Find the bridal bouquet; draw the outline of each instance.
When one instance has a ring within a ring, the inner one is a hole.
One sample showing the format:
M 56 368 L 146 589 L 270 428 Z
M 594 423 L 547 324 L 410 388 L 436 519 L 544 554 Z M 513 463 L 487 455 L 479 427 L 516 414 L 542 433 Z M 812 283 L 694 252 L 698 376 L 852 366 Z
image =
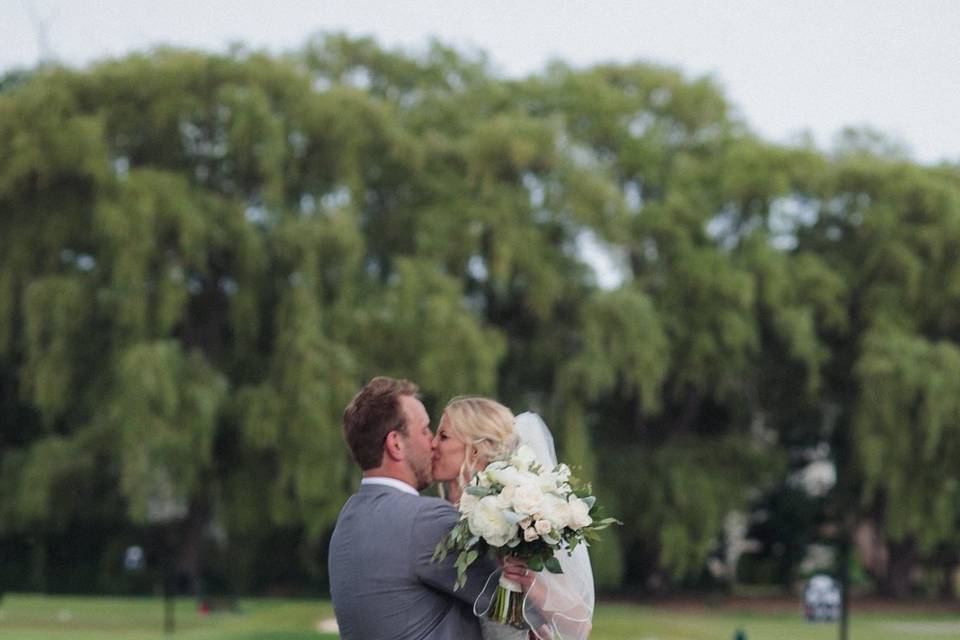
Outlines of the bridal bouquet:
M 579 545 L 596 539 L 596 532 L 618 522 L 612 518 L 595 519 L 596 500 L 587 484 L 576 489 L 569 467 L 563 463 L 548 469 L 539 464 L 532 449 L 524 444 L 508 459 L 494 461 L 472 478 L 459 502 L 460 521 L 437 546 L 433 560 L 443 560 L 451 551 L 459 553 L 455 564 L 458 573 L 455 588 L 462 587 L 466 579 L 466 570 L 486 549 L 493 548 L 501 556 L 514 556 L 525 560 L 530 570 L 563 573 L 556 553 L 570 553 Z M 523 627 L 522 602 L 519 585 L 502 578 L 487 615 L 500 623 Z

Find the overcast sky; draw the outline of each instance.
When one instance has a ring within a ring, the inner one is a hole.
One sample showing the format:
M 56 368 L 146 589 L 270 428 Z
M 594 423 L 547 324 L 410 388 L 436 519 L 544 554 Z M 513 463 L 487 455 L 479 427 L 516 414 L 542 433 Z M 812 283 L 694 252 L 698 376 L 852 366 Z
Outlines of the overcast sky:
M 581 67 L 598 62 L 644 60 L 677 67 L 689 76 L 714 75 L 750 126 L 771 140 L 789 141 L 808 129 L 821 146 L 828 147 L 837 131 L 845 125 L 870 125 L 906 143 L 918 161 L 960 160 L 960 0 L 671 0 L 649 1 L 435 0 L 272 0 L 0 0 L 0 71 L 36 64 L 41 54 L 41 33 L 46 35 L 46 50 L 60 61 L 74 66 L 163 43 L 221 51 L 232 40 L 278 52 L 295 48 L 317 31 L 335 30 L 357 35 L 373 35 L 385 46 L 422 49 L 430 36 L 464 49 L 484 49 L 500 74 L 515 76 L 536 72 L 553 57 Z

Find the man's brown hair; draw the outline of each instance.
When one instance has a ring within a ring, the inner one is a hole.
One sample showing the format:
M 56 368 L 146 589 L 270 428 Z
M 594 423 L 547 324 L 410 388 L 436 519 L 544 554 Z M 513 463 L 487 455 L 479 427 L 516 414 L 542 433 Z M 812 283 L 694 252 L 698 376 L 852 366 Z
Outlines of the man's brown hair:
M 407 380 L 384 377 L 375 377 L 357 393 L 346 408 L 343 415 L 343 435 L 354 459 L 363 471 L 380 466 L 382 459 L 384 443 L 389 432 L 396 430 L 407 436 L 406 418 L 400 403 L 400 396 L 416 396 L 419 387 Z

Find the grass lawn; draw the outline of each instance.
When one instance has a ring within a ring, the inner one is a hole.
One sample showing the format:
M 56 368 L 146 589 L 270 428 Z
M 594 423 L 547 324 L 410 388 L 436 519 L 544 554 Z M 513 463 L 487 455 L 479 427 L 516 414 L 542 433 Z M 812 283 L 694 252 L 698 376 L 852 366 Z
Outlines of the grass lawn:
M 68 597 L 7 594 L 3 598 L 0 610 L 0 640 L 154 640 L 169 639 L 163 632 L 163 604 L 160 598 Z M 328 601 L 257 599 L 242 600 L 236 613 L 221 612 L 202 615 L 198 612 L 196 599 L 177 599 L 175 610 L 175 638 L 186 640 L 334 640 L 338 635 L 318 633 L 316 625 L 320 621 L 332 617 L 332 607 Z
M 163 610 L 161 600 L 151 598 L 55 597 L 8 594 L 3 598 L 0 610 L 0 640 L 160 640 L 166 638 L 162 631 Z M 798 613 L 751 613 L 695 608 L 689 610 L 621 604 L 601 604 L 596 613 L 592 640 L 732 640 L 737 629 L 745 630 L 748 640 L 833 640 L 838 637 L 835 625 L 803 623 Z M 175 638 L 186 640 L 333 640 L 337 635 L 318 632 L 318 623 L 333 616 L 331 606 L 327 601 L 262 599 L 241 600 L 237 613 L 218 613 L 199 615 L 194 599 L 177 600 Z M 943 613 L 856 613 L 852 617 L 850 640 L 943 640 L 960 638 L 960 615 Z
M 802 620 L 799 611 L 787 613 L 735 612 L 699 608 L 691 611 L 608 604 L 599 607 L 595 616 L 593 638 L 604 640 L 733 640 L 737 629 L 743 630 L 749 640 L 835 640 L 839 637 L 837 624 L 824 623 L 810 624 Z M 851 617 L 849 640 L 943 640 L 960 638 L 960 615 L 921 613 L 858 613 L 854 611 Z

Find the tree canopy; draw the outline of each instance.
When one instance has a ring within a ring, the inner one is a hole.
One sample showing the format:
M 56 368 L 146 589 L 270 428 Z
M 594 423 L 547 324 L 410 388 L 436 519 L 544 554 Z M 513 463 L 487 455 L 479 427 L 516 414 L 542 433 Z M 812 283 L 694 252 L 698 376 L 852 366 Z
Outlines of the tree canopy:
M 328 34 L 283 57 L 238 47 L 220 55 L 163 48 L 79 69 L 41 67 L 0 80 L 0 451 L 0 539 L 29 542 L 41 575 L 49 536 L 82 528 L 97 530 L 103 555 L 162 522 L 180 526 L 180 564 L 199 577 L 204 547 L 236 588 L 259 588 L 272 578 L 278 538 L 294 542 L 281 567 L 305 566 L 322 586 L 323 543 L 358 477 L 340 437 L 340 413 L 358 387 L 375 374 L 409 377 L 419 384 L 435 420 L 447 399 L 463 393 L 493 394 L 516 411 L 539 410 L 554 428 L 563 458 L 593 480 L 609 511 L 628 523 L 594 550 L 600 585 L 644 587 L 697 581 L 721 548 L 727 517 L 779 502 L 816 449 L 837 465 L 840 479 L 806 525 L 813 540 L 824 518 L 872 527 L 903 559 L 955 567 L 960 559 L 960 234 L 960 167 L 915 165 L 872 133 L 849 131 L 834 152 L 770 144 L 751 133 L 714 81 L 643 63 L 575 69 L 558 62 L 524 80 L 498 77 L 484 60 L 435 43 L 421 54 L 385 50 L 372 41 Z M 881 585 L 903 590 L 902 566 L 863 561 Z

